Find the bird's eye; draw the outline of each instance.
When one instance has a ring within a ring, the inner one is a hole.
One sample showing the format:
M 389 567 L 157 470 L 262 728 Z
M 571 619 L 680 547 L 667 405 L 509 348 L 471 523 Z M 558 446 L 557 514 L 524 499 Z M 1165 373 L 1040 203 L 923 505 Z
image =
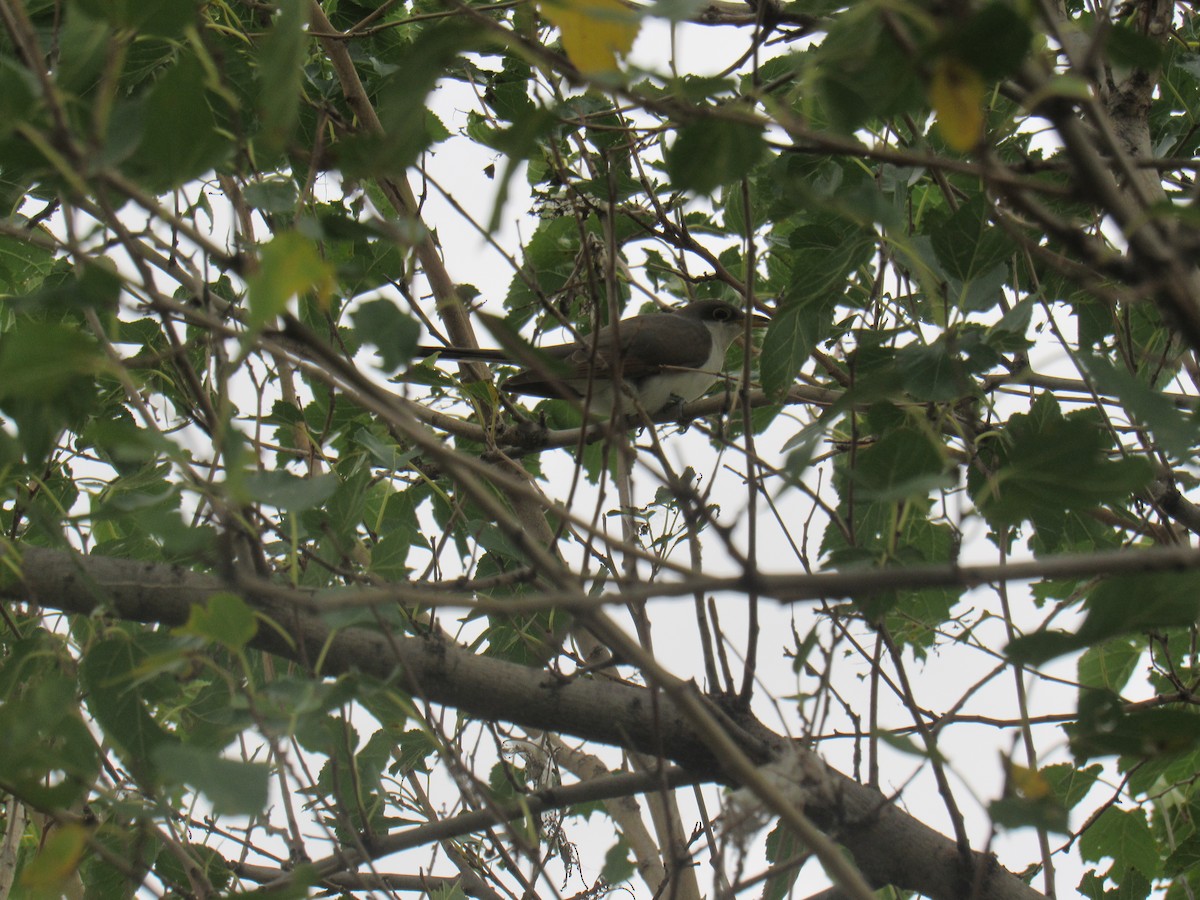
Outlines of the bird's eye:
M 717 307 L 714 311 L 714 318 L 719 321 L 727 320 L 732 318 L 732 310 L 727 307 Z

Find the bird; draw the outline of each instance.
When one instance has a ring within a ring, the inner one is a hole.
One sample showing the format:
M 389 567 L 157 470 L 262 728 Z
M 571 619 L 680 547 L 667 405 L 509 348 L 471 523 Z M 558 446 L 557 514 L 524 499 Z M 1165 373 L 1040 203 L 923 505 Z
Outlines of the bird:
M 503 381 L 501 389 L 510 394 L 566 399 L 585 405 L 591 416 L 611 417 L 621 393 L 621 411 L 627 415 L 643 410 L 652 416 L 674 405 L 680 406 L 700 398 L 722 377 L 726 353 L 733 340 L 744 332 L 747 315 L 741 308 L 723 300 L 697 300 L 673 311 L 635 315 L 581 337 L 571 343 L 539 348 L 538 362 Z M 766 316 L 749 315 L 751 327 L 763 327 L 771 322 Z M 623 389 L 614 391 L 618 369 Z

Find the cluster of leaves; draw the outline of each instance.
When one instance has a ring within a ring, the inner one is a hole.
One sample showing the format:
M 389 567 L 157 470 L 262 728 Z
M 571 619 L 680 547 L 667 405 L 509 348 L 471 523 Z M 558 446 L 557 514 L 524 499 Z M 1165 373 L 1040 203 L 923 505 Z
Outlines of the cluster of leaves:
M 1067 727 L 1072 761 L 1011 763 L 1006 793 L 990 806 L 994 823 L 1076 835 L 1085 896 L 1184 895 L 1198 884 L 1196 575 L 1048 576 L 1033 589 L 1040 614 L 1014 616 L 1002 592 L 965 604 L 966 581 L 952 576 L 963 553 L 1029 553 L 1046 560 L 1182 540 L 1198 527 L 1184 497 L 1167 507 L 1161 485 L 1188 488 L 1198 341 L 1179 298 L 1195 286 L 1190 158 L 1198 151 L 1197 16 L 1138 4 L 1119 22 L 1072 4 L 1056 19 L 1007 3 L 757 5 L 742 24 L 750 50 L 722 74 L 616 68 L 641 25 L 703 29 L 728 8 L 664 3 L 637 13 L 609 3 L 6 3 L 0 41 L 0 523 L 8 585 L 19 584 L 21 546 L 76 548 L 223 575 L 236 569 L 314 590 L 398 586 L 475 593 L 493 603 L 447 628 L 445 617 L 417 607 L 332 606 L 323 619 L 334 630 L 356 626 L 401 635 L 450 631 L 477 652 L 524 665 L 541 665 L 560 645 L 562 612 L 536 602 L 571 583 L 597 594 L 622 577 L 637 526 L 619 540 L 595 524 L 608 514 L 607 481 L 634 449 L 658 464 L 650 499 L 616 519 L 638 520 L 657 574 L 681 569 L 671 552 L 723 543 L 742 557 L 693 471 L 676 473 L 661 443 L 615 435 L 586 447 L 577 431 L 559 440 L 579 449 L 524 457 L 525 475 L 541 476 L 550 498 L 516 484 L 510 457 L 581 423 L 577 410 L 550 400 L 519 426 L 483 371 L 416 360 L 420 317 L 458 343 L 471 336 L 472 265 L 444 248 L 468 224 L 497 236 L 514 198 L 528 196 L 539 213 L 520 247 L 506 248 L 508 283 L 481 298 L 506 314 L 496 333 L 527 336 L 569 322 L 580 333 L 657 300 L 718 299 L 770 308 L 774 320 L 745 370 L 760 389 L 752 415 L 702 425 L 697 456 L 742 452 L 764 506 L 787 502 L 779 532 L 798 572 L 943 567 L 938 587 L 852 593 L 845 606 L 824 605 L 791 649 L 814 739 L 842 704 L 857 735 L 862 717 L 835 683 L 835 646 L 862 658 L 874 688 L 894 690 L 910 721 L 881 720 L 873 706 L 866 740 L 876 765 L 888 729 L 917 728 L 925 765 L 944 777 L 927 707 L 900 685 L 916 665 L 949 647 L 1002 658 L 1015 675 L 1079 652 L 1077 705 Z M 125 897 L 153 877 L 166 891 L 210 895 L 311 857 L 292 800 L 333 846 L 370 855 L 372 840 L 436 815 L 431 772 L 448 773 L 470 806 L 508 798 L 521 777 L 489 753 L 510 725 L 491 721 L 478 728 L 422 708 L 393 684 L 352 676 L 322 681 L 319 661 L 282 672 L 252 645 L 262 630 L 287 631 L 233 595 L 217 596 L 172 629 L 97 617 L 53 618 L 54 597 L 8 606 L 0 633 L 0 790 L 56 822 L 53 840 L 21 846 L 17 867 L 29 892 L 52 895 L 77 876 L 93 896 Z M 489 222 L 429 218 L 427 198 L 458 190 L 438 168 L 465 144 L 480 160 L 478 180 L 496 177 Z M 254 872 L 208 844 L 229 815 L 268 823 L 269 773 L 287 810 L 284 854 L 250 831 L 241 841 L 265 865 Z M 521 868 L 499 841 L 462 840 L 453 865 L 501 885 Z M 706 686 L 736 694 L 719 624 L 698 613 Z M 470 87 L 476 100 L 458 129 L 437 101 L 438 86 Z M 799 497 L 811 496 L 820 537 L 812 549 Z M 773 862 L 801 851 L 778 830 L 769 844 Z M 536 827 L 510 836 L 540 866 Z M 611 879 L 633 840 L 624 831 L 603 870 Z M 1123 784 L 1097 801 L 1103 759 Z M 581 471 L 562 482 L 551 471 L 573 451 Z M 414 171 L 428 190 L 418 199 L 407 184 Z M 6 830 L 25 829 L 11 804 Z

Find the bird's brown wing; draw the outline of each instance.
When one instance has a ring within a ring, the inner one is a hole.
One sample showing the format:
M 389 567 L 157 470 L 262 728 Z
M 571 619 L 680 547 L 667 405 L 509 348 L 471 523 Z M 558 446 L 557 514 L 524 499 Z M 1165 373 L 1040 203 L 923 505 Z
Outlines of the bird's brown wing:
M 536 358 L 524 360 L 529 367 L 504 380 L 501 389 L 509 392 L 549 398 L 577 398 L 580 394 L 569 386 L 569 380 L 579 377 L 575 373 L 578 367 L 570 358 L 578 349 L 577 344 L 547 346 L 535 351 Z
M 620 323 L 620 335 L 622 347 L 622 365 L 624 377 L 633 379 L 677 369 L 698 368 L 707 361 L 711 345 L 711 337 L 706 326 L 699 319 L 673 314 L 658 313 L 638 316 Z M 662 332 L 647 326 L 651 324 L 669 327 L 670 340 L 663 340 Z M 644 363 L 645 359 L 655 359 L 654 364 Z
M 616 366 L 615 343 L 619 334 L 622 376 L 633 381 L 671 369 L 696 367 L 704 363 L 708 357 L 709 339 L 705 326 L 697 320 L 663 313 L 652 313 L 632 317 L 621 321 L 617 330 L 607 326 L 596 334 L 594 349 L 590 338 L 586 338 L 565 358 L 573 368 L 574 377 L 585 377 L 593 365 L 604 372 Z M 670 330 L 670 340 L 664 340 L 660 330 L 665 324 Z
M 546 359 L 546 366 L 533 366 L 507 379 L 502 387 L 511 392 L 547 397 L 579 397 L 581 392 L 570 386 L 570 382 L 581 382 L 591 374 L 597 379 L 609 377 L 616 364 L 616 343 L 619 337 L 622 379 L 633 381 L 674 369 L 699 367 L 708 356 L 705 325 L 693 319 L 672 317 L 671 329 L 699 329 L 697 335 L 689 335 L 684 331 L 676 331 L 673 340 L 665 342 L 650 333 L 649 323 L 659 324 L 665 315 L 652 313 L 632 317 L 621 321 L 618 329 L 606 327 L 579 342 L 542 348 L 540 352 Z M 696 337 L 704 350 L 697 359 Z

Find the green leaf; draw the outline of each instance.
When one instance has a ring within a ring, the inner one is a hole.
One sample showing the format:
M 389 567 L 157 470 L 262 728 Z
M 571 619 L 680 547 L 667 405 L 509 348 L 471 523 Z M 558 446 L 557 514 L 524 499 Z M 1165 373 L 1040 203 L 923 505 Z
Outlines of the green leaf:
M 818 342 L 827 332 L 832 320 L 833 304 L 794 302 L 783 306 L 773 317 L 764 337 L 759 367 L 762 386 L 769 398 L 780 399 L 792 385 Z
M 1065 654 L 1078 650 L 1083 645 L 1072 633 L 1055 630 L 1041 630 L 1015 638 L 1005 648 L 1005 655 L 1012 661 L 1023 664 L 1036 665 Z
M 1005 313 L 999 321 L 989 327 L 985 334 L 985 343 L 998 352 L 1019 352 L 1029 348 L 1032 344 L 1026 336 L 1030 325 L 1035 304 L 1030 300 L 1022 300 Z
M 705 0 L 655 0 L 648 8 L 647 14 L 654 17 L 667 19 L 674 22 L 679 22 L 689 20 L 701 9 L 705 7 Z
M 1003 290 L 1010 278 L 1009 267 L 1006 263 L 999 263 L 990 269 L 980 272 L 965 283 L 951 279 L 948 288 L 951 301 L 959 308 L 968 312 L 980 312 L 989 311 L 998 306 L 1004 297 Z
M 80 669 L 81 681 L 87 693 L 86 700 L 88 707 L 108 738 L 117 748 L 126 764 L 141 777 L 154 777 L 153 754 L 158 747 L 177 742 L 175 737 L 163 729 L 149 713 L 143 687 L 137 680 L 138 668 L 147 654 L 145 650 L 126 636 L 113 636 L 90 647 L 82 658 Z
M 1014 72 L 1026 56 L 1031 43 L 1033 33 L 1029 23 L 1016 8 L 1000 0 L 996 0 L 970 15 L 960 24 L 956 25 L 938 45 L 947 52 L 970 64 L 983 77 L 990 80 L 1000 79 Z
M 1104 451 L 1109 440 L 1091 410 L 1068 418 L 1062 417 L 1056 400 L 1049 394 L 1041 394 L 1028 415 L 1014 414 L 997 439 L 984 446 L 980 465 L 968 469 L 968 489 L 983 515 L 994 525 L 1013 525 L 1043 513 L 1061 514 L 1064 510 L 1085 509 L 1099 504 L 1124 500 L 1151 480 L 1152 472 L 1144 457 L 1108 459 Z
M 307 7 L 303 0 L 279 0 L 279 12 L 271 29 L 260 50 L 258 71 L 260 88 L 258 100 L 259 118 L 261 125 L 259 140 L 266 155 L 270 156 L 284 150 L 297 125 L 303 75 L 303 64 L 307 55 Z
M 149 868 L 145 836 L 119 822 L 106 822 L 92 829 L 89 837 L 94 851 L 87 855 L 80 866 L 80 877 L 85 887 L 85 900 L 130 900 L 134 885 L 138 884 Z
M 788 303 L 811 303 L 822 297 L 841 298 L 845 292 L 846 281 L 851 272 L 869 262 L 876 249 L 877 237 L 874 232 L 845 219 L 826 218 L 816 222 L 798 226 L 788 236 L 788 248 L 772 250 L 772 261 L 786 267 L 788 278 L 785 296 Z
M 415 537 L 412 532 L 388 532 L 371 549 L 370 571 L 381 578 L 389 580 L 400 580 L 407 576 L 410 571 L 405 563 Z
M 1171 878 L 1176 878 L 1184 873 L 1193 872 L 1200 868 L 1200 833 L 1193 833 L 1177 845 L 1163 863 L 1163 876 Z
M 938 448 L 924 431 L 913 428 L 904 427 L 888 432 L 876 443 L 858 454 L 851 475 L 855 485 L 855 499 L 859 501 L 891 502 L 926 496 L 932 489 L 949 484 L 945 463 Z
M 374 465 L 381 467 L 390 472 L 397 471 L 407 466 L 418 453 L 411 448 L 405 449 L 390 439 L 383 439 L 367 428 L 360 428 L 355 435 L 355 439 L 371 456 Z M 452 386 L 452 382 L 438 380 L 437 385 L 448 387 Z
M 376 347 L 381 360 L 381 369 L 385 371 L 396 371 L 411 361 L 415 353 L 421 331 L 420 324 L 388 300 L 378 299 L 362 303 L 352 314 L 355 329 L 364 345 Z
M 56 71 L 58 85 L 69 92 L 88 90 L 94 85 L 104 67 L 110 44 L 111 30 L 101 17 L 92 16 L 78 4 L 71 3 L 65 10 L 65 25 L 58 37 L 60 44 L 59 66 Z M 96 5 L 103 5 L 105 0 L 92 0 Z
M 155 875 L 174 888 L 173 894 L 185 893 L 198 876 L 219 892 L 230 883 L 231 875 L 225 858 L 214 848 L 196 843 L 188 847 L 187 855 L 179 854 L 175 848 L 163 846 L 154 860 L 153 867 Z M 294 897 L 299 900 L 292 887 L 261 890 L 256 900 L 289 900 Z M 303 873 L 305 866 L 297 866 L 296 871 Z
M 601 878 L 610 885 L 619 885 L 631 879 L 636 870 L 635 862 L 630 858 L 630 848 L 622 835 L 618 840 L 605 854 L 605 860 L 601 873 Z
M 298 294 L 316 291 L 319 300 L 326 297 L 332 289 L 333 275 L 331 266 L 324 261 L 311 241 L 296 232 L 282 232 L 261 248 L 259 269 L 248 278 L 249 326 L 257 329 L 272 321 L 285 310 L 289 301 Z
M 910 48 L 905 48 L 885 26 L 880 16 L 868 7 L 856 7 L 847 15 L 835 16 L 826 38 L 811 54 L 811 63 L 823 103 L 818 115 L 823 112 L 834 127 L 849 134 L 873 117 L 893 115 L 918 108 L 924 101 L 924 92 Z
M 897 645 L 909 647 L 918 658 L 924 658 L 925 650 L 939 642 L 940 631 L 949 619 L 951 612 L 963 590 L 954 588 L 931 589 L 895 591 L 895 602 L 888 611 L 887 626 Z M 917 517 L 930 531 L 939 530 L 949 534 L 948 526 L 935 525 Z M 930 556 L 930 562 L 938 558 Z
M 127 164 L 135 177 L 154 192 L 161 192 L 184 184 L 210 171 L 230 153 L 230 144 L 223 129 L 219 129 L 205 88 L 206 72 L 194 55 L 185 54 L 158 80 L 142 103 L 136 108 L 141 138 Z M 113 125 L 117 130 L 130 127 L 130 123 L 114 115 Z
M 187 26 L 196 22 L 199 0 L 78 0 L 78 4 L 94 17 L 105 19 L 114 26 L 147 35 L 155 35 L 165 37 L 176 37 L 181 35 Z
M 479 45 L 481 37 L 475 28 L 456 23 L 423 30 L 419 39 L 404 46 L 403 52 L 392 55 L 387 76 L 375 82 L 379 97 L 377 109 L 385 133 L 358 135 L 342 140 L 337 146 L 341 166 L 346 173 L 355 176 L 402 174 L 432 142 L 448 134 L 445 128 L 425 107 L 428 94 L 461 52 Z
M 1097 876 L 1095 870 L 1089 870 L 1081 879 L 1077 887 L 1079 894 L 1087 900 L 1103 900 L 1110 896 L 1106 891 L 1104 885 L 1104 878 Z
M 1129 709 L 1114 693 L 1093 689 L 1081 692 L 1076 720 L 1063 726 L 1069 737 L 1072 752 L 1079 758 L 1119 755 L 1135 759 L 1144 764 L 1147 760 L 1176 758 L 1181 754 L 1193 754 L 1200 746 L 1200 716 L 1186 709 L 1158 707 Z
M 6 783 L 26 801 L 49 808 L 71 806 L 87 794 L 100 767 L 99 749 L 81 715 L 74 678 L 67 678 L 52 641 L 36 635 L 7 644 L 8 657 L 0 670 L 0 768 Z
M 944 758 L 935 748 L 931 754 L 930 749 L 922 743 L 905 735 L 885 730 L 876 731 L 875 736 L 894 749 L 904 754 L 929 759 L 933 758 L 944 762 Z
M 1078 663 L 1079 682 L 1086 687 L 1098 687 L 1117 693 L 1123 688 L 1136 668 L 1144 650 L 1144 642 L 1126 638 L 1119 638 L 1092 645 L 1081 656 Z
M 35 97 L 37 86 L 31 72 L 19 64 L 13 57 L 0 58 L 0 138 L 7 138 L 16 126 L 25 121 L 35 108 Z M 5 240 L 5 244 L 18 244 L 17 241 Z M 25 246 L 35 249 L 30 245 Z
M 455 879 L 450 883 L 428 891 L 429 900 L 468 900 L 468 896 L 463 889 L 462 884 L 460 880 Z
M 293 512 L 297 512 L 320 507 L 338 491 L 339 481 L 334 473 L 324 473 L 305 479 L 283 470 L 248 473 L 242 481 L 248 499 Z
M 1063 763 L 1044 767 L 1039 771 L 1066 809 L 1072 809 L 1081 802 L 1104 771 L 1098 763 L 1084 768 L 1067 763 Z
M 1120 576 L 1106 579 L 1092 591 L 1085 604 L 1088 614 L 1084 622 L 1077 630 L 1078 636 L 1090 642 L 1095 642 L 1125 632 L 1149 628 L 1192 627 L 1200 614 L 1200 572 L 1166 572 L 1157 574 Z
M 765 844 L 766 860 L 775 867 L 798 859 L 806 852 L 806 847 L 796 836 L 792 830 L 787 828 L 780 820 L 767 836 Z M 800 865 L 789 865 L 778 874 L 768 879 L 761 895 L 764 900 L 782 900 L 789 896 L 802 868 Z
M 932 246 L 946 275 L 953 283 L 954 288 L 951 299 L 960 308 L 973 311 L 989 309 L 997 303 L 1008 274 L 1006 262 L 1015 251 L 1012 241 L 1001 229 L 991 224 L 989 203 L 984 195 L 980 194 L 960 206 L 950 217 L 930 230 Z
M 1092 862 L 1098 862 L 1106 857 L 1112 858 L 1118 871 L 1133 868 L 1149 880 L 1157 877 L 1162 866 L 1158 845 L 1151 831 L 1144 812 L 1140 809 L 1125 810 L 1115 807 L 1108 807 L 1079 838 L 1079 849 L 1083 859 Z
M 761 127 L 707 118 L 679 127 L 675 141 L 666 154 L 666 168 L 676 187 L 706 194 L 746 176 L 768 151 Z
M 69 321 L 81 321 L 83 311 L 90 310 L 102 314 L 102 319 L 108 319 L 117 309 L 122 286 L 121 278 L 105 264 L 85 263 L 59 279 L 46 279 L 41 289 L 10 300 L 12 309 Z
M 895 256 L 897 265 L 901 272 L 917 281 L 924 295 L 918 294 L 918 298 L 924 301 L 926 310 L 931 306 L 926 298 L 937 298 L 927 318 L 944 326 L 946 319 L 946 303 L 941 298 L 949 292 L 952 280 L 956 285 L 958 281 L 945 272 L 932 246 L 932 242 L 928 235 L 919 233 L 911 235 L 889 231 L 887 235 L 888 244 Z
M 0 402 L 12 398 L 26 398 L 47 401 L 77 390 L 80 379 L 103 370 L 103 356 L 94 338 L 78 329 L 56 323 L 22 319 L 13 330 L 0 334 Z
M 569 216 L 553 216 L 540 222 L 531 238 L 525 243 L 521 270 L 514 274 L 505 301 L 505 307 L 515 315 L 510 323 L 515 330 L 543 309 L 541 292 L 551 296 L 563 289 L 575 271 L 575 262 L 580 250 L 580 237 L 578 228 Z M 537 285 L 538 291 L 531 290 L 531 285 Z
M 1054 796 L 1033 797 L 1003 797 L 988 804 L 989 814 L 996 825 L 1010 830 L 1022 827 L 1033 827 L 1063 834 L 1069 834 L 1068 812 Z
M 1157 68 L 1162 60 L 1163 48 L 1160 42 L 1142 32 L 1123 24 L 1109 24 L 1105 34 L 1105 46 L 1112 62 L 1118 65 L 1149 70 Z
M 958 354 L 954 352 L 947 341 L 939 340 L 931 344 L 916 343 L 903 347 L 897 352 L 896 361 L 902 375 L 905 389 L 916 400 L 935 402 L 946 402 L 953 401 L 969 393 L 972 387 Z
M 154 761 L 162 777 L 168 782 L 187 784 L 202 793 L 212 804 L 216 814 L 248 815 L 252 816 L 262 812 L 268 799 L 269 767 L 265 764 L 224 759 L 215 750 L 188 745 L 164 744 L 154 750 Z
M 1117 367 L 1110 360 L 1094 355 L 1081 353 L 1076 358 L 1100 393 L 1116 396 L 1131 419 L 1151 431 L 1157 444 L 1178 461 L 1190 460 L 1192 447 L 1200 440 L 1200 431 L 1195 420 L 1176 407 L 1171 400 L 1123 367 Z
M 435 741 L 424 731 L 413 729 L 403 733 L 396 742 L 398 750 L 397 759 L 398 771 L 404 773 L 417 772 L 426 773 L 430 772 L 429 760 L 438 754 L 438 747 Z
M 1163 785 L 1175 785 L 1190 781 L 1200 769 L 1200 744 L 1184 748 L 1183 752 L 1162 753 L 1151 756 L 1129 755 L 1117 761 L 1120 770 L 1128 773 L 1128 789 L 1130 797 L 1160 790 Z M 1175 803 L 1175 798 L 1171 797 L 1169 803 Z
M 486 99 L 490 108 L 504 121 L 514 122 L 534 113 L 536 108 L 529 95 L 532 74 L 532 70 L 528 63 L 517 57 L 505 56 L 501 71 L 493 73 L 489 81 L 489 89 Z
M 340 545 L 355 543 L 356 530 L 361 527 L 365 504 L 369 495 L 370 472 L 364 468 L 354 470 L 331 495 L 327 502 L 306 511 L 303 515 L 304 523 L 315 532 L 324 532 L 331 538 L 336 538 Z
M 253 611 L 239 596 L 224 592 L 218 592 L 210 597 L 204 606 L 192 605 L 187 624 L 177 629 L 179 633 L 196 636 L 219 644 L 231 651 L 241 651 L 257 632 L 258 622 Z
M 122 464 L 141 464 L 157 459 L 159 455 L 171 452 L 175 447 L 159 433 L 141 427 L 126 414 L 114 420 L 95 419 L 85 427 L 79 437 L 79 446 L 94 448 L 107 459 L 112 461 L 119 469 L 126 469 Z
M 1200 572 L 1169 573 L 1117 576 L 1106 579 L 1093 590 L 1085 602 L 1087 615 L 1083 623 L 1073 632 L 1045 630 L 1017 638 L 1008 645 L 1005 652 L 1012 659 L 1028 663 L 1040 664 L 1057 655 L 1092 646 L 1124 634 L 1150 629 L 1193 626 L 1200 614 Z M 1088 674 L 1099 677 L 1097 656 L 1088 660 Z M 1133 665 L 1127 657 L 1121 660 L 1123 665 Z
M 297 198 L 297 190 L 295 184 L 288 178 L 274 178 L 254 182 L 247 185 L 244 191 L 245 200 L 256 209 L 270 213 L 290 213 L 296 208 Z

